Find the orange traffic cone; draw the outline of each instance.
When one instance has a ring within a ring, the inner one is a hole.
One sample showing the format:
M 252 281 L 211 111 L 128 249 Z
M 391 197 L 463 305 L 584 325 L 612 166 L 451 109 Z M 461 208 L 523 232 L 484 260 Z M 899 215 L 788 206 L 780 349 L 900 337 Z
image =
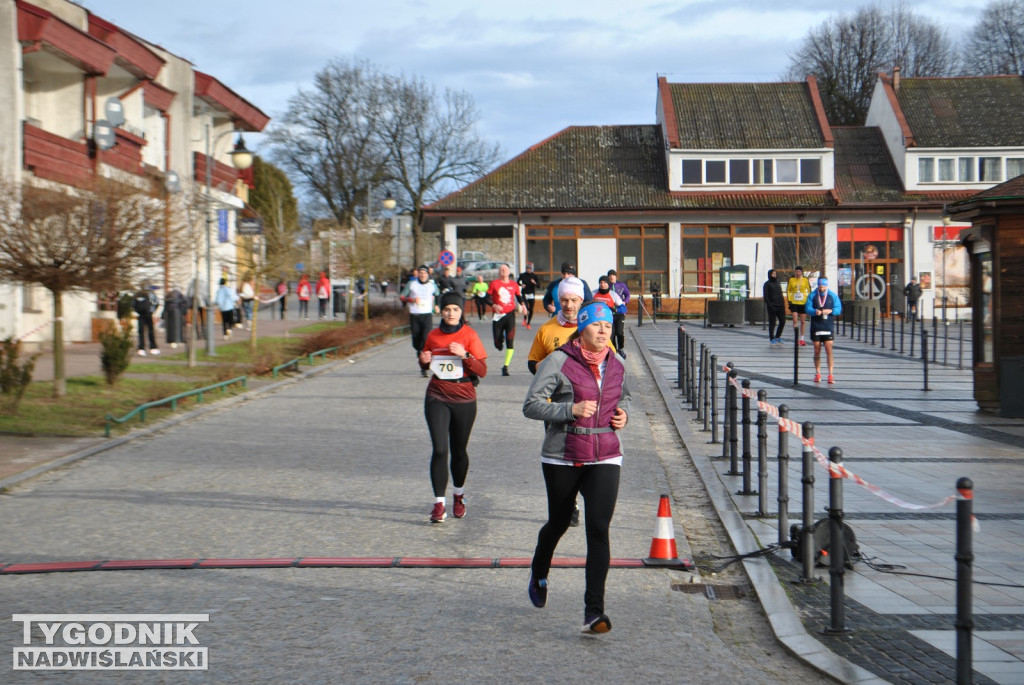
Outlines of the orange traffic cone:
M 682 565 L 678 557 L 672 517 L 668 495 L 661 495 L 657 515 L 656 529 L 651 545 L 649 558 L 644 559 L 645 565 L 670 566 Z

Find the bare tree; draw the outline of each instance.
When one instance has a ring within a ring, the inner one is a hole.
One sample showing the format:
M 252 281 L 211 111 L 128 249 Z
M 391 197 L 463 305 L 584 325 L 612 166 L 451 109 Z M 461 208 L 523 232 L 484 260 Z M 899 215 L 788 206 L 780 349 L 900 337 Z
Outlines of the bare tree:
M 907 10 L 902 3 L 895 3 L 887 13 L 876 5 L 858 9 L 854 13 L 833 16 L 818 27 L 811 29 L 798 50 L 792 55 L 786 77 L 791 80 L 803 80 L 808 74 L 816 77 L 829 122 L 834 125 L 860 125 L 864 123 L 878 72 L 900 67 L 902 74 L 907 77 L 952 75 L 957 69 L 956 54 L 946 33 L 936 24 Z
M 385 145 L 390 152 L 392 179 L 401 188 L 411 216 L 414 234 L 413 263 L 419 263 L 421 238 L 420 223 L 423 206 L 439 198 L 444 194 L 481 176 L 500 160 L 500 145 L 487 143 L 476 133 L 476 124 L 479 117 L 472 97 L 466 92 L 447 90 L 439 97 L 436 89 L 419 79 L 393 81 L 390 100 L 390 115 L 385 121 L 383 133 Z
M 419 244 L 419 221 L 423 206 L 489 170 L 499 160 L 500 147 L 484 142 L 475 131 L 478 115 L 471 96 L 464 92 L 446 91 L 443 96 L 421 79 L 391 76 L 366 61 L 333 61 L 317 74 L 312 91 L 301 91 L 290 100 L 288 111 L 269 132 L 274 157 L 305 191 L 314 208 L 328 211 L 342 229 L 352 226 L 353 219 L 379 214 L 375 208 L 386 191 L 394 192 L 401 209 L 412 214 L 417 249 Z
M 262 217 L 264 225 L 263 237 L 266 249 L 265 261 L 261 270 L 266 274 L 275 274 L 284 277 L 290 272 L 294 264 L 301 261 L 298 239 L 301 229 L 299 221 L 298 204 L 292 185 L 286 174 L 278 167 L 256 156 L 253 166 L 254 187 L 249 193 L 249 203 Z
M 387 178 L 388 151 L 382 143 L 381 132 L 386 111 L 389 78 L 369 62 L 346 62 L 335 59 L 316 75 L 312 91 L 301 90 L 291 98 L 286 113 L 268 132 L 274 159 L 297 180 L 315 206 L 327 210 L 341 226 L 350 226 L 353 218 L 365 207 L 367 189 L 372 184 L 382 185 Z
M 66 385 L 63 346 L 63 294 L 72 291 L 98 292 L 118 289 L 134 284 L 144 270 L 163 264 L 165 242 L 168 238 L 163 206 L 158 199 L 159 193 L 131 187 L 109 179 L 97 178 L 90 187 L 76 191 L 61 192 L 6 182 L 0 183 L 0 280 L 40 285 L 51 292 L 54 305 L 54 363 L 55 397 L 66 395 Z
M 995 0 L 987 6 L 978 22 L 972 30 L 967 41 L 964 56 L 964 72 L 971 75 L 992 75 L 1005 74 L 1024 75 L 1024 0 Z

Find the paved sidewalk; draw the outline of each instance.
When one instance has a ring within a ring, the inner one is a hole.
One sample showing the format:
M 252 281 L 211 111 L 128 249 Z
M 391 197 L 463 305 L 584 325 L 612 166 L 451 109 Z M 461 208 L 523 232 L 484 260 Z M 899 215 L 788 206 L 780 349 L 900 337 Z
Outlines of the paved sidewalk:
M 800 385 L 793 387 L 793 344 L 768 345 L 767 334 L 756 327 L 702 328 L 700 322 L 689 322 L 686 332 L 717 355 L 719 365 L 731 361 L 755 391 L 765 389 L 768 403 L 789 405 L 791 420 L 814 422 L 816 446 L 825 454 L 832 445 L 843 448 L 845 466 L 866 481 L 906 502 L 926 506 L 955 493 L 956 480 L 963 475 L 974 480 L 974 509 L 981 528 L 974 536 L 974 682 L 1024 683 L 1024 501 L 1024 423 L 979 412 L 972 397 L 971 373 L 951 366 L 931 366 L 928 393 L 923 390 L 921 360 L 842 337 L 836 341 L 836 384 L 813 383 L 812 346 L 800 348 Z M 883 572 L 861 562 L 845 574 L 847 637 L 819 635 L 830 624 L 828 568 L 818 567 L 819 584 L 797 584 L 803 568 L 786 551 L 746 563 L 752 577 L 783 585 L 809 636 L 855 664 L 894 683 L 942 682 L 955 680 L 955 507 L 913 510 L 895 506 L 844 479 L 844 517 L 857 536 L 861 553 L 878 565 L 895 564 L 904 575 Z M 740 552 L 750 552 L 778 541 L 777 517 L 757 515 L 758 495 L 739 495 L 744 479 L 730 474 L 721 444 L 713 444 L 676 386 L 677 326 L 670 321 L 631 329 L 668 383 L 662 386 L 666 399 L 680 409 L 682 438 L 705 477 Z M 801 522 L 801 445 L 794 435 L 789 442 L 789 522 Z M 768 423 L 768 512 L 778 512 L 777 423 Z M 814 518 L 823 518 L 828 504 L 828 475 L 822 467 L 815 465 Z M 751 427 L 752 491 L 758 490 L 756 425 Z M 804 657 L 814 652 L 805 637 L 792 637 Z M 770 618 L 784 622 L 784 614 L 766 606 Z M 724 405 L 724 373 L 717 375 Z

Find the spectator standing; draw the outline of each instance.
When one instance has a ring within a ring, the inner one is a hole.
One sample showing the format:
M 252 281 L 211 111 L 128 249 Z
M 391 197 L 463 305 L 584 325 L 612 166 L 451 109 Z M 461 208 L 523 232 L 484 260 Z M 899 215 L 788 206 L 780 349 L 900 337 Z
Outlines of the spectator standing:
M 159 355 L 160 351 L 156 343 L 155 337 L 154 320 L 153 316 L 158 307 L 158 299 L 148 283 L 143 283 L 141 287 L 134 295 L 132 306 L 138 317 L 137 321 L 138 335 L 138 356 L 146 356 L 146 344 L 147 338 L 149 343 L 149 354 Z
M 904 293 L 906 300 L 906 310 L 908 320 L 912 323 L 917 320 L 918 304 L 922 294 L 922 289 L 916 277 L 912 276 L 909 283 L 905 286 Z
M 452 290 L 464 298 L 466 297 L 467 281 L 461 266 L 456 266 L 455 275 L 451 277 Z
M 220 311 L 222 319 L 222 326 L 224 338 L 229 338 L 231 335 L 231 329 L 233 321 L 233 313 L 239 298 L 237 292 L 227 285 L 227 280 L 224 278 L 220 278 L 219 287 L 215 297 L 215 303 Z
M 297 286 L 297 293 L 299 301 L 299 308 L 298 317 L 304 320 L 308 320 L 309 316 L 309 302 L 312 292 L 312 287 L 305 273 L 301 277 Z
M 417 356 L 423 351 L 427 336 L 432 326 L 432 315 L 436 308 L 435 301 L 440 294 L 436 283 L 429 279 L 429 268 L 425 265 L 421 265 L 416 272 L 416 279 L 409 281 L 404 287 L 400 296 L 401 301 L 409 305 L 411 341 Z M 430 373 L 425 368 L 421 372 L 422 377 L 429 377 Z
M 275 291 L 278 297 L 278 307 L 280 320 L 285 320 L 287 308 L 287 297 L 289 290 L 288 284 L 284 279 L 280 279 L 275 287 Z
M 165 299 L 162 315 L 165 330 L 166 340 L 172 349 L 176 349 L 178 344 L 185 341 L 185 330 L 184 326 L 189 305 L 188 300 L 178 287 L 174 286 Z
M 630 300 L 630 292 L 626 282 L 619 281 L 616 270 L 612 269 L 607 274 L 613 290 L 618 294 L 623 303 L 621 307 L 617 308 L 613 313 L 613 344 L 621 356 L 625 359 L 624 342 L 625 344 L 624 331 L 624 327 L 627 310 L 627 306 Z
M 241 303 L 241 308 L 244 319 L 244 323 L 247 330 L 252 328 L 253 313 L 255 294 L 255 289 L 251 274 L 242 282 L 239 292 Z
M 323 320 L 327 318 L 328 303 L 331 295 L 331 284 L 325 272 L 320 272 L 316 287 L 316 295 L 318 302 L 318 315 L 319 319 Z
M 783 344 L 782 335 L 786 321 L 786 303 L 778 277 L 776 269 L 771 269 L 768 273 L 768 279 L 763 285 L 763 297 L 768 316 L 768 328 L 770 340 L 770 344 Z
M 431 523 L 440 523 L 446 519 L 446 495 L 449 467 L 454 488 L 452 514 L 459 519 L 466 515 L 465 483 L 469 466 L 468 443 L 477 412 L 476 387 L 480 378 L 486 375 L 486 351 L 478 335 L 464 320 L 464 300 L 460 292 L 450 291 L 439 297 L 441 320 L 439 327 L 430 331 L 418 356 L 419 365 L 423 371 L 429 371 L 431 375 L 426 391 L 424 411 L 432 443 L 430 474 L 435 501 L 430 516 Z
M 523 405 L 523 413 L 528 418 L 544 421 L 545 436 L 541 449 L 541 460 L 548 501 L 548 519 L 539 532 L 528 584 L 528 595 L 535 607 L 546 606 L 549 572 L 555 548 L 569 526 L 577 493 L 582 494 L 586 507 L 585 525 L 587 548 L 583 633 L 607 633 L 612 624 L 604 610 L 605 584 L 610 563 L 609 529 L 616 502 L 623 454 L 617 432 L 627 425 L 630 395 L 625 379 L 625 368 L 608 347 L 613 325 L 612 312 L 601 302 L 592 302 L 583 306 L 578 315 L 578 330 L 566 343 L 542 362 L 532 382 Z
M 524 325 L 530 331 L 535 306 L 536 292 L 540 285 L 539 277 L 533 272 L 534 266 L 532 262 L 527 262 L 525 266 L 525 271 L 521 274 L 517 280 L 521 290 L 526 310 L 526 314 L 524 317 Z
M 451 272 L 451 267 L 446 266 L 443 270 L 442 275 L 435 279 L 436 282 L 441 294 L 455 290 L 455 285 L 453 282 Z

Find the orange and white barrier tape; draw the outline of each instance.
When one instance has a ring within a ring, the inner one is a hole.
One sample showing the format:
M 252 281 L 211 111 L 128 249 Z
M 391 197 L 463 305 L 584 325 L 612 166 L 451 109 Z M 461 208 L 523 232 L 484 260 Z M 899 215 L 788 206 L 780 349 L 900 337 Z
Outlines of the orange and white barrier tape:
M 833 463 L 827 456 L 814 446 L 814 440 L 803 437 L 801 424 L 790 419 L 780 418 L 777 406 L 764 401 L 758 401 L 758 409 L 776 418 L 780 432 L 788 432 L 798 437 L 803 445 L 812 449 L 815 459 L 820 465 L 829 471 L 831 477 L 847 478 L 876 496 L 901 508 L 913 510 L 921 510 L 937 508 L 944 506 L 955 500 L 957 495 L 950 495 L 935 503 L 924 505 L 909 503 L 866 481 L 848 469 L 840 463 Z M 757 392 L 749 388 L 744 389 L 740 381 L 736 378 L 727 377 L 728 381 L 734 386 L 742 397 L 756 398 Z M 729 366 L 722 366 L 723 370 L 727 373 L 731 370 Z
M 13 339 L 13 342 L 17 343 L 26 338 L 58 321 L 62 321 L 64 317 L 57 317 L 41 324 L 33 329 Z

